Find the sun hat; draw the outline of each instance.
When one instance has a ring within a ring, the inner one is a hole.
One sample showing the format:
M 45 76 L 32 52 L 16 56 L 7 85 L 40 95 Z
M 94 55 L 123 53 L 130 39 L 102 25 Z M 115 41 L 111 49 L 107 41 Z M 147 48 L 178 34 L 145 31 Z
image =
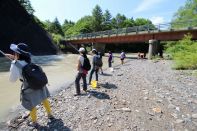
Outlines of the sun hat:
M 85 49 L 82 47 L 77 51 L 81 52 L 85 52 Z
M 29 49 L 28 45 L 27 45 L 23 43 L 19 43 L 18 45 L 14 44 L 11 44 L 10 47 L 11 50 L 19 54 L 28 55 L 30 55 Z

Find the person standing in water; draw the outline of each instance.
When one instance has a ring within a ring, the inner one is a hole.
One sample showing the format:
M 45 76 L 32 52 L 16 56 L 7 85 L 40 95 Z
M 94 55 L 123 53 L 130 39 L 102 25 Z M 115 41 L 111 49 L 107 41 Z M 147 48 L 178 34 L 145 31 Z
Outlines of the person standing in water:
M 26 44 L 22 43 L 17 44 L 19 45 L 11 44 L 10 48 L 14 53 L 14 55 L 10 54 L 5 54 L 6 57 L 13 60 L 11 63 L 10 72 L 10 76 L 9 78 L 10 82 L 15 82 L 19 79 L 22 83 L 21 88 L 21 100 L 22 106 L 26 109 L 30 111 L 30 116 L 32 121 L 29 124 L 29 126 L 32 126 L 36 128 L 40 125 L 37 122 L 37 116 L 36 112 L 37 112 L 36 106 L 42 103 L 45 108 L 48 115 L 49 120 L 54 119 L 54 118 L 51 112 L 51 110 L 49 102 L 47 98 L 51 95 L 50 94 L 47 87 L 46 86 L 42 87 L 39 89 L 32 89 L 28 84 L 26 81 L 26 79 L 23 75 L 22 73 L 23 71 L 22 69 L 27 65 L 31 63 L 31 55 L 29 51 L 29 47 Z M 20 65 L 21 67 L 17 66 Z

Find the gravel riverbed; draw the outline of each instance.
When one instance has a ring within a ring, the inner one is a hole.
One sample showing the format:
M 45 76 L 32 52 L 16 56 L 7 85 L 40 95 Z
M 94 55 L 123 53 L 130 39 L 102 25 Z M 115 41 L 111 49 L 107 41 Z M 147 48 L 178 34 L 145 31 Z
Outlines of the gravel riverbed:
M 105 70 L 104 74 L 99 76 L 99 88 L 93 89 L 89 86 L 89 93 L 82 92 L 82 96 L 72 96 L 75 92 L 75 88 L 73 84 L 63 89 L 58 93 L 50 98 L 53 114 L 56 118 L 51 121 L 47 119 L 45 112 L 42 106 L 38 106 L 38 122 L 40 125 L 38 129 L 28 126 L 29 118 L 26 118 L 28 112 L 20 112 L 16 118 L 5 123 L 1 123 L 1 130 L 38 130 L 43 131 L 47 130 L 52 131 L 102 131 L 197 131 L 197 78 L 189 74 L 189 71 L 177 71 L 171 69 L 171 61 L 162 60 L 158 61 L 142 60 L 132 59 L 127 61 L 124 65 L 120 65 L 113 68 L 113 70 L 109 69 Z

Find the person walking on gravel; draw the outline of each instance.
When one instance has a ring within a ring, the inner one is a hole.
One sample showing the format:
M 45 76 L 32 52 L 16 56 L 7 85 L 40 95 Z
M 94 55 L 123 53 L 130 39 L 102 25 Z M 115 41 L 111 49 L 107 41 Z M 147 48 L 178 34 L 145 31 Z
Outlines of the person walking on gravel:
M 111 67 L 112 67 L 113 57 L 112 53 L 113 52 L 109 51 L 108 60 L 108 66 Z
M 122 51 L 120 55 L 121 64 L 123 65 L 124 64 L 124 60 L 126 57 L 125 53 L 122 49 Z

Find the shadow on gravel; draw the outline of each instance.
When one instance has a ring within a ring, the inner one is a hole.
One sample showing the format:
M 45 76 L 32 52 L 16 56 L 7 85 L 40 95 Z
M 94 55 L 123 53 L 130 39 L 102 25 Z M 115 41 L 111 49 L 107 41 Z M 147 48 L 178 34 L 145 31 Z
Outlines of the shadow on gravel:
M 103 84 L 99 84 L 99 86 L 107 89 L 117 89 L 117 86 L 113 84 L 107 83 Z
M 64 131 L 71 131 L 71 129 L 63 125 L 65 124 L 63 123 L 62 119 L 57 119 L 55 118 L 46 124 L 49 126 L 41 126 L 41 125 L 36 129 L 39 131 L 56 131 L 54 130 L 61 131 L 59 130 Z
M 108 94 L 96 91 L 90 91 L 90 93 L 89 91 L 90 95 L 95 97 L 99 99 L 110 99 L 109 95 Z
M 103 73 L 102 75 L 105 76 L 112 76 L 112 74 Z
M 114 67 L 115 71 L 116 70 L 120 69 L 120 67 Z

